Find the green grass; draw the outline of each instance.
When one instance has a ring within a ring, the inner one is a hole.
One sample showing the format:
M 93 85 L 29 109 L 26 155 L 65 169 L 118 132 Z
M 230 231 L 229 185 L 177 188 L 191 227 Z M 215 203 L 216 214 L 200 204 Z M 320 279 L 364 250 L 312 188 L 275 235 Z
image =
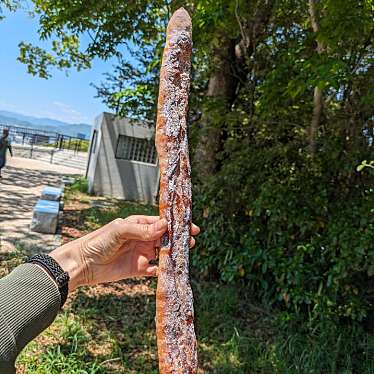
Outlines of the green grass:
M 109 222 L 116 218 L 121 217 L 125 218 L 131 215 L 158 215 L 158 212 L 156 208 L 152 206 L 144 204 L 144 205 L 129 202 L 115 201 L 115 207 L 103 209 L 97 208 L 93 208 L 89 209 L 86 213 L 86 224 L 92 228 L 97 228 L 104 224 Z
M 87 194 L 88 190 L 88 181 L 86 178 L 82 177 L 76 177 L 74 182 L 70 187 L 66 189 L 65 193 L 66 195 L 65 199 L 69 200 L 70 197 L 73 198 L 77 195 L 78 191 L 84 194 Z
M 220 287 L 212 283 L 203 283 L 195 288 L 196 326 L 199 343 L 199 357 L 204 373 L 369 373 L 374 373 L 374 340 L 361 331 L 347 328 L 339 331 L 331 325 L 325 326 L 323 330 L 314 332 L 298 331 L 295 327 L 288 331 L 281 331 L 277 326 L 278 318 L 253 305 L 243 293 L 243 289 L 230 286 Z M 88 289 L 80 290 L 64 313 L 60 315 L 50 329 L 43 334 L 48 344 L 41 340 L 28 346 L 18 362 L 29 373 L 142 373 L 146 374 L 157 373 L 156 347 L 154 317 L 155 309 L 154 296 L 141 294 L 117 295 L 118 288 L 133 286 L 140 283 L 126 281 L 125 285 L 117 284 L 104 295 L 90 293 Z M 154 281 L 147 285 L 154 289 Z
M 11 252 L 7 252 L 3 253 L 1 250 L 1 240 L 0 243 L 0 278 L 5 276 L 15 267 L 22 263 L 26 260 L 28 256 L 25 252 L 20 246 L 16 246 L 16 247 L 15 251 Z
M 69 141 L 65 139 L 63 147 L 65 149 L 75 150 L 78 145 L 79 147 L 78 151 L 83 152 L 88 152 L 89 144 L 90 144 L 89 140 L 72 140 L 70 143 L 70 147 L 69 145 Z M 55 148 L 57 148 L 56 143 L 44 143 L 39 144 L 42 145 L 46 147 Z
M 195 297 L 196 319 L 196 328 L 199 346 L 199 361 L 203 373 L 241 374 L 252 373 L 350 373 L 369 374 L 374 373 L 374 336 L 357 325 L 337 325 L 329 321 L 312 325 L 292 320 L 287 315 L 259 304 L 252 299 L 244 285 L 229 286 L 200 280 L 194 278 L 192 282 Z M 128 280 L 113 284 L 81 289 L 71 296 L 63 312 L 59 314 L 55 322 L 39 337 L 27 347 L 18 359 L 18 367 L 28 374 L 87 373 L 128 373 L 157 374 L 157 350 L 155 336 L 155 279 L 142 280 Z M 156 214 L 155 207 L 115 201 L 115 207 L 91 208 L 75 210 L 77 221 L 72 220 L 71 225 L 83 231 L 89 231 L 119 216 L 124 217 L 131 214 Z M 24 255 L 21 249 L 16 254 L 2 255 L 0 267 L 3 275 L 20 262 Z M 67 194 L 69 201 L 90 199 L 73 187 Z

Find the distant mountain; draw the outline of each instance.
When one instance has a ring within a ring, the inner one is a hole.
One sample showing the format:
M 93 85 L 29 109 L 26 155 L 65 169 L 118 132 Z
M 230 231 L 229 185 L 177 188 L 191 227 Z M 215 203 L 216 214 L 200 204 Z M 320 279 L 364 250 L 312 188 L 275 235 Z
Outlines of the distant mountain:
M 90 135 L 91 131 L 91 125 L 81 123 L 77 124 L 72 124 L 48 118 L 39 118 L 31 116 L 28 116 L 13 112 L 0 110 L 0 124 L 5 124 L 11 126 L 17 126 L 47 131 L 54 132 L 75 137 L 80 133 L 85 135 L 86 139 L 88 139 Z

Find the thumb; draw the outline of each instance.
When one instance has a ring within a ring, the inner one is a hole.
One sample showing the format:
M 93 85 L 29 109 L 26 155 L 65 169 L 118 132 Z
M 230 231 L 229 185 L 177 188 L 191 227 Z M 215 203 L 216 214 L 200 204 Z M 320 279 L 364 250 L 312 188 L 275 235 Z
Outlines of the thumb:
M 133 239 L 145 241 L 151 241 L 159 239 L 167 230 L 167 223 L 166 219 L 161 219 L 151 224 L 145 223 L 140 224 L 127 222 L 124 222 L 121 228 L 121 236 L 125 239 Z

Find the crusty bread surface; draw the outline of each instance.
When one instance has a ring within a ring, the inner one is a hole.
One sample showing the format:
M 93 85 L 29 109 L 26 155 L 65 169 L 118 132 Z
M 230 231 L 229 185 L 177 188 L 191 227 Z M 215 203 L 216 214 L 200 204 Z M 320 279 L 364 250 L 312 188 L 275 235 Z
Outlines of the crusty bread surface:
M 164 51 L 160 76 L 160 87 L 157 114 L 156 137 L 156 146 L 158 153 L 160 169 L 160 196 L 159 200 L 160 216 L 167 219 L 168 225 L 168 231 L 163 238 L 159 254 L 159 266 L 156 302 L 156 326 L 159 363 L 159 370 L 161 374 L 182 374 L 197 373 L 197 345 L 194 327 L 193 297 L 189 279 L 189 246 L 191 235 L 192 205 L 190 167 L 187 131 L 187 121 L 188 103 L 191 75 L 192 29 L 190 16 L 185 9 L 180 8 L 173 15 L 168 25 L 166 43 Z

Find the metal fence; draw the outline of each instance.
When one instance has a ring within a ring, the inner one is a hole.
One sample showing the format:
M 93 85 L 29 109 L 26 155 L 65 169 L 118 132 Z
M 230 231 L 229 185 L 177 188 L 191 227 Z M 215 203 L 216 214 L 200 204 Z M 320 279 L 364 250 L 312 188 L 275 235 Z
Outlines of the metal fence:
M 0 137 L 4 129 L 8 129 L 11 142 L 15 144 L 34 146 L 43 146 L 53 148 L 57 150 L 62 150 L 66 149 L 76 151 L 74 152 L 87 151 L 88 141 L 84 139 L 76 137 L 73 137 L 55 132 L 16 126 L 11 126 L 4 124 L 0 124 Z

